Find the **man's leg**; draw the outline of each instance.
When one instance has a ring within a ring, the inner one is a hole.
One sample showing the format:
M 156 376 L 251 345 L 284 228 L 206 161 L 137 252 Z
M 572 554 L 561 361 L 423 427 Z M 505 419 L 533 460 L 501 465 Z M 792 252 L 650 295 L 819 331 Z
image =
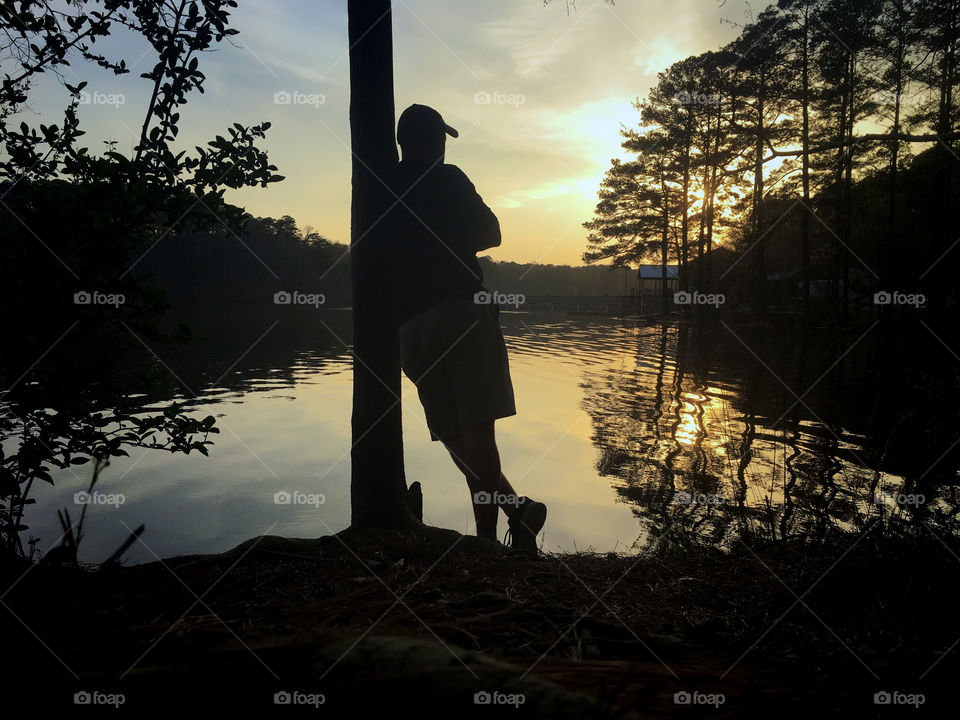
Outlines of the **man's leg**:
M 470 425 L 463 429 L 463 437 L 444 442 L 458 468 L 463 472 L 470 489 L 477 529 L 478 536 L 496 539 L 496 532 L 499 503 L 476 503 L 477 493 L 485 492 L 497 500 L 507 496 L 514 500 L 517 496 L 515 490 L 503 474 L 501 470 L 499 454 L 496 446 L 493 421 Z M 509 515 L 510 506 L 503 505 L 504 511 Z

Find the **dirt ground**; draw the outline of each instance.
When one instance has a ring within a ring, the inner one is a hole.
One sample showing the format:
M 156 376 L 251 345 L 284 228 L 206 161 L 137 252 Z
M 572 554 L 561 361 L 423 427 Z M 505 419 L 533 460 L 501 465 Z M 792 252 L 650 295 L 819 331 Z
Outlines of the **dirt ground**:
M 954 550 L 937 538 L 893 539 L 874 531 L 824 541 L 777 543 L 729 554 L 703 549 L 674 550 L 650 556 L 581 553 L 528 555 L 452 531 L 426 527 L 419 531 L 350 531 L 313 540 L 259 536 L 223 554 L 178 557 L 143 565 L 96 570 L 47 565 L 3 567 L 2 630 L 12 663 L 7 704 L 82 710 L 76 701 L 140 712 L 155 708 L 272 709 L 287 703 L 336 716 L 360 708 L 413 709 L 428 717 L 490 717 L 494 711 L 518 717 L 748 717 L 763 714 L 853 713 L 857 717 L 939 712 L 954 705 L 952 683 L 960 664 L 960 620 L 954 607 L 960 564 Z

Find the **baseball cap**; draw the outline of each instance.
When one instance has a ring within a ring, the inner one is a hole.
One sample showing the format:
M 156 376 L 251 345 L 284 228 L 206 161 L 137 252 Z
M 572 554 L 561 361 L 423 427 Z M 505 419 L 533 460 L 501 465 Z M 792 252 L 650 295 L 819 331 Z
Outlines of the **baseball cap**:
M 436 133 L 444 132 L 454 137 L 458 137 L 458 131 L 445 123 L 440 113 L 431 107 L 419 104 L 412 104 L 402 112 L 399 118 L 397 128 L 397 140 L 402 146 L 411 140 L 429 136 Z

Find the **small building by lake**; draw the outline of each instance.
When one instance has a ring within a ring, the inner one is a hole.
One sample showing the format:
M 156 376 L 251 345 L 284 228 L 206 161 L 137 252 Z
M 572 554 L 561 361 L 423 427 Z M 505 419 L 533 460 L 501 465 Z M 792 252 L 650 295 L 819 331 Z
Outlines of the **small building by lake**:
M 663 276 L 663 265 L 643 264 L 638 267 L 638 294 L 643 295 L 660 295 Z M 667 265 L 666 268 L 668 292 L 672 293 L 678 289 L 679 277 L 679 265 Z

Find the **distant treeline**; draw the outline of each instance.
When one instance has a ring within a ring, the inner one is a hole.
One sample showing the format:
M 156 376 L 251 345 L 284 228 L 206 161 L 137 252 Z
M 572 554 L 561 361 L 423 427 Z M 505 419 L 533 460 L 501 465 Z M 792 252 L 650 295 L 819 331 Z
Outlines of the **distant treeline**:
M 272 303 L 276 293 L 321 294 L 326 305 L 343 306 L 351 303 L 349 246 L 334 242 L 309 229 L 300 229 L 293 217 L 285 216 L 279 219 L 247 216 L 246 233 L 235 235 L 224 230 L 211 232 L 185 232 L 163 238 L 136 267 L 138 271 L 151 273 L 153 285 L 165 291 L 169 300 L 175 303 L 217 303 L 221 302 Z M 603 266 L 583 267 L 495 262 L 487 255 L 481 258 L 485 286 L 490 290 L 534 296 L 545 295 L 627 295 L 636 284 L 635 270 Z
M 152 274 L 151 284 L 165 291 L 169 300 L 175 303 L 191 302 L 210 303 L 231 302 L 254 303 L 272 303 L 276 293 L 321 294 L 326 305 L 345 305 L 350 303 L 350 265 L 347 245 L 332 242 L 309 229 L 300 230 L 292 216 L 259 218 L 248 215 L 245 219 L 245 233 L 235 234 L 222 228 L 211 232 L 182 232 L 165 238 L 138 264 L 138 270 Z
M 572 296 L 627 295 L 637 286 L 636 271 L 628 268 L 616 268 L 608 265 L 592 266 L 544 265 L 531 263 L 495 262 L 487 256 L 480 258 L 485 288 L 509 294 L 517 292 L 528 297 L 550 295 Z

